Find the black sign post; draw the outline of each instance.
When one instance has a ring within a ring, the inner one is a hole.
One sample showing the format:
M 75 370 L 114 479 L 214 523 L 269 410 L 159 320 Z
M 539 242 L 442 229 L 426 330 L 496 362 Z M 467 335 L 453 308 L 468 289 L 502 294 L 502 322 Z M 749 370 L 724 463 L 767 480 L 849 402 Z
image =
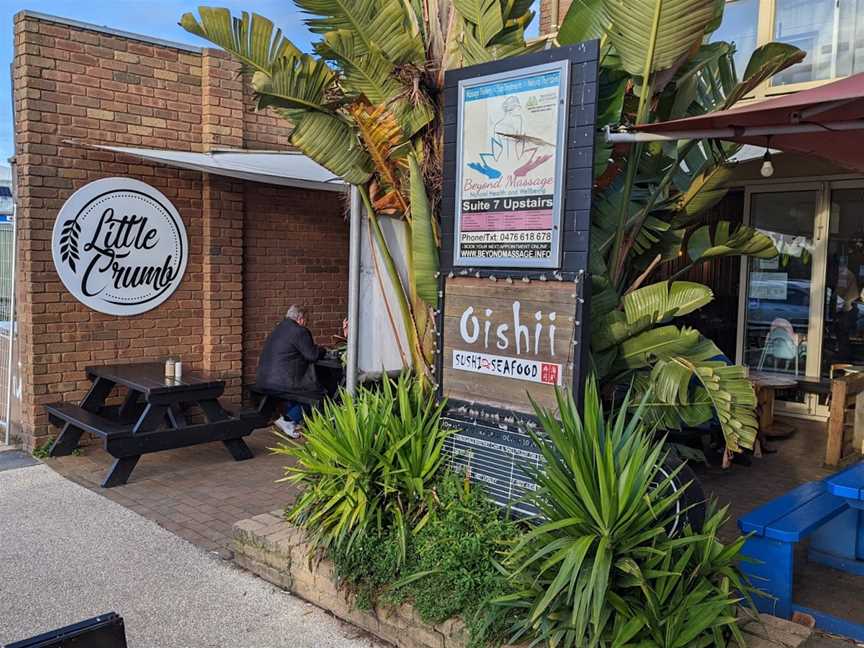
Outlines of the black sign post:
M 437 319 L 439 395 L 449 398 L 445 421 L 459 430 L 447 442 L 452 465 L 467 471 L 497 502 L 525 515 L 534 511 L 517 500 L 535 488 L 529 467 L 540 468 L 543 461 L 525 429 L 536 427 L 528 395 L 545 406 L 554 407 L 554 388 L 570 389 L 579 403 L 588 343 L 588 328 L 585 322 L 590 294 L 587 271 L 599 56 L 599 44 L 595 41 L 447 72 L 445 82 L 444 186 L 442 196 L 441 308 Z

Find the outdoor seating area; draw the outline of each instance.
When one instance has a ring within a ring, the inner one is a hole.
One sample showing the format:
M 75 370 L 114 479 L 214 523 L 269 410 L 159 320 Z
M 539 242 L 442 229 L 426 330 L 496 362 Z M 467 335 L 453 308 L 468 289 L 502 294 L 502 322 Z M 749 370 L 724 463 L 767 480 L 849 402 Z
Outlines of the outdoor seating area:
M 864 66 L 844 55 L 864 21 L 840 0 L 811 11 L 803 0 L 627 0 L 485 2 L 291 2 L 266 9 L 254 2 L 244 7 L 154 5 L 145 35 L 124 2 L 80 7 L 65 17 L 19 8 L 0 12 L 15 38 L 10 70 L 11 138 L 0 138 L 11 171 L 0 173 L 0 258 L 0 566 L 6 563 L 11 623 L 0 614 L 0 646 L 86 643 L 89 633 L 111 648 L 131 646 L 344 648 L 381 642 L 401 648 L 648 646 L 667 648 L 835 648 L 864 638 L 864 151 Z M 302 619 L 316 605 L 326 622 Z

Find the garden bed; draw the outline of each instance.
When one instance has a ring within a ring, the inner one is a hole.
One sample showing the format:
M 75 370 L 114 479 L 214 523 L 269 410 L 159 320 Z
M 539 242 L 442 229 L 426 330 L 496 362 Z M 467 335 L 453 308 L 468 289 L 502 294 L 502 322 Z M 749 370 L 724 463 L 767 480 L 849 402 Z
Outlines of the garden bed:
M 338 589 L 333 578 L 331 565 L 325 560 L 310 569 L 308 558 L 309 546 L 304 540 L 303 531 L 285 522 L 279 510 L 235 523 L 233 532 L 234 560 L 239 566 L 354 625 L 400 648 L 464 648 L 466 637 L 463 624 L 456 618 L 434 627 L 420 621 L 410 605 L 380 606 L 370 611 L 356 609 L 352 596 Z M 806 627 L 768 615 L 762 615 L 763 624 L 749 622 L 742 627 L 749 648 L 797 648 L 805 643 L 812 631 Z

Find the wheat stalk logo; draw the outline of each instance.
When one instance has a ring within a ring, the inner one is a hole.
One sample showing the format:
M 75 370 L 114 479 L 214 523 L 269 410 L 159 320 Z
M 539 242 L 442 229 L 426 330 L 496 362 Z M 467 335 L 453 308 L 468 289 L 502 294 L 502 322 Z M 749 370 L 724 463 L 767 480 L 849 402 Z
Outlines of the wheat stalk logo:
M 81 231 L 81 227 L 77 220 L 77 217 L 65 221 L 62 228 L 60 239 L 60 244 L 61 260 L 69 266 L 73 272 L 76 272 L 76 262 L 80 259 L 78 247 L 79 237 Z

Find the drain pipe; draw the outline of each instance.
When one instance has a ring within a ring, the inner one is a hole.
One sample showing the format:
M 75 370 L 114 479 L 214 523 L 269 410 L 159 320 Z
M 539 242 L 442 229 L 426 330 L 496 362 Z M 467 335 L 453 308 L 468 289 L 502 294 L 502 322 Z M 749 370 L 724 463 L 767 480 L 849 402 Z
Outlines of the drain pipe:
M 348 322 L 346 364 L 346 389 L 350 395 L 355 393 L 357 384 L 359 321 L 360 260 L 360 248 L 362 225 L 362 203 L 358 188 L 352 185 L 350 191 L 349 259 L 348 296 Z

